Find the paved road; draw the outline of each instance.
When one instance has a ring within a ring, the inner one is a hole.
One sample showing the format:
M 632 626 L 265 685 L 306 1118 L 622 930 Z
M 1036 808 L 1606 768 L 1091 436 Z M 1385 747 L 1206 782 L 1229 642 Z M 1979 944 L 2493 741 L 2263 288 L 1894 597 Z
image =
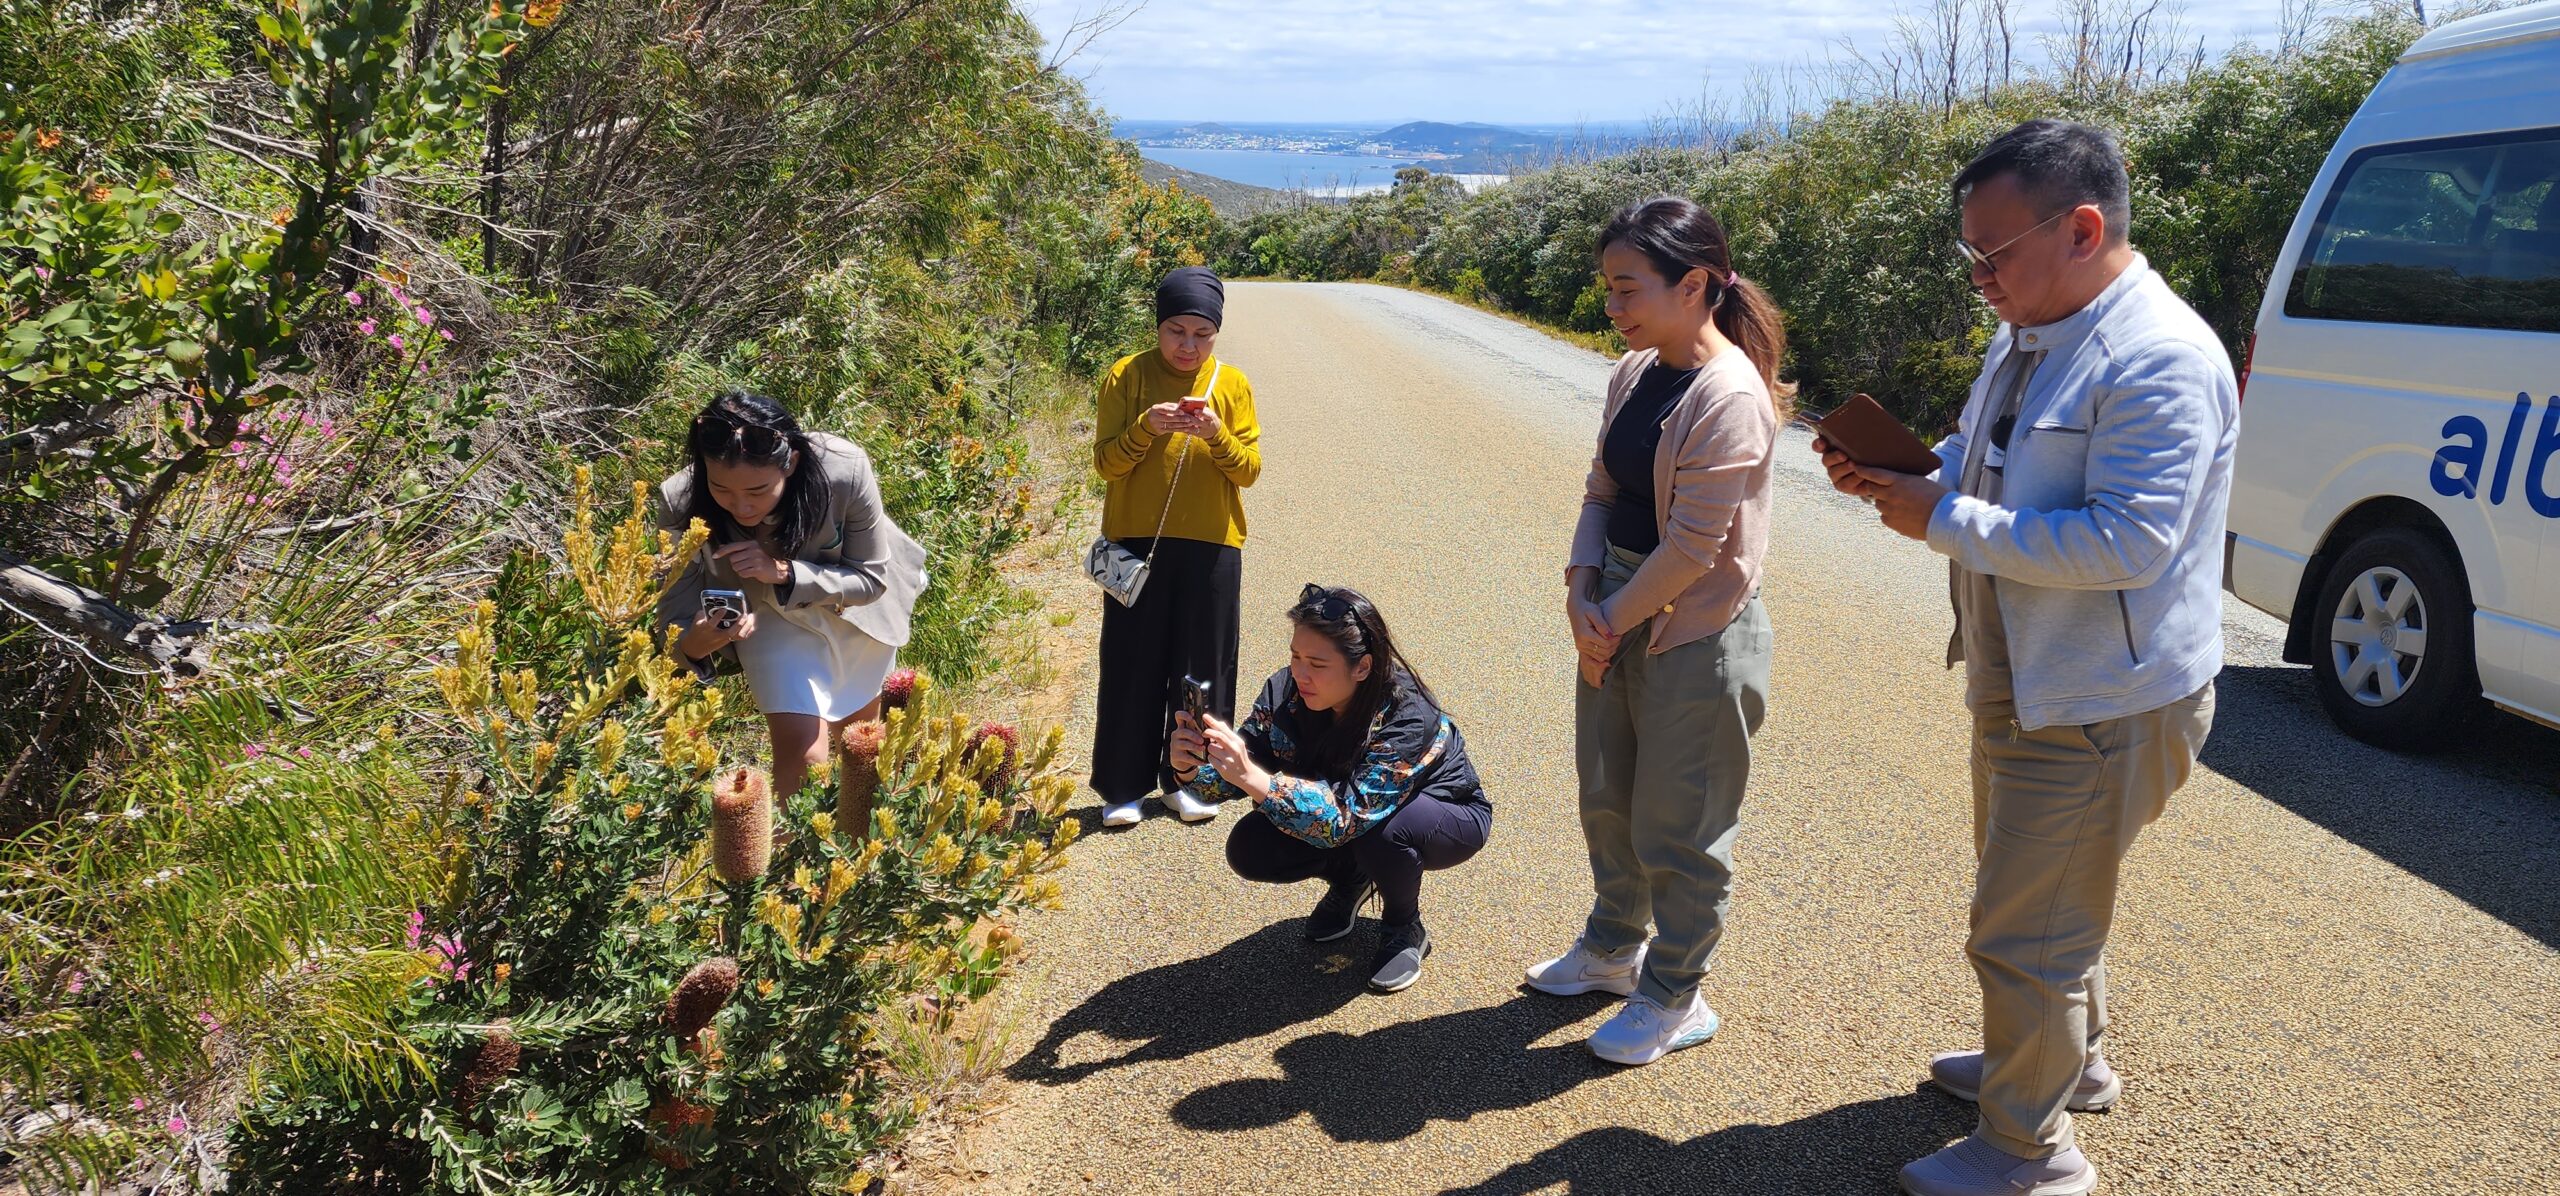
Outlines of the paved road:
M 1596 1063 L 1579 1043 L 1612 1009 L 1599 996 L 1561 1001 L 1516 989 L 1520 969 L 1570 940 L 1590 897 L 1571 793 L 1571 651 L 1559 610 L 1560 566 L 1595 426 L 1604 360 L 1496 318 L 1417 294 L 1360 285 L 1236 285 L 1221 349 L 1253 378 L 1265 431 L 1266 474 L 1249 496 L 1244 690 L 1285 659 L 1280 611 L 1306 580 L 1354 584 L 1373 594 L 1466 731 L 1497 805 L 1493 843 L 1473 864 L 1428 879 L 1424 911 L 1439 948 L 1422 983 L 1392 998 L 1361 991 L 1375 924 L 1325 950 L 1297 938 L 1313 890 L 1247 886 L 1222 868 L 1227 816 L 1202 829 L 1160 819 L 1080 845 L 1067 909 L 1029 926 L 1042 968 L 1003 1109 L 962 1144 L 988 1192 L 1834 1193 L 1889 1190 L 1894 1167 L 1967 1131 L 1970 1109 L 1918 1084 L 1930 1052 L 1975 1041 L 1979 1003 L 1960 949 L 1971 873 L 1960 678 L 1938 667 L 1947 621 L 1942 563 L 1824 486 L 1796 434 L 1783 450 L 1765 598 L 1777 633 L 1774 692 L 1743 827 L 1732 928 L 1706 993 L 1726 1021 L 1715 1042 L 1639 1070 Z M 2501 717 L 2460 754 L 2416 762 L 2361 747 L 2328 726 L 2300 669 L 2279 663 L 2274 621 L 2234 608 L 2220 717 L 2202 770 L 2132 857 L 2110 960 L 2119 1017 L 2109 1053 L 2129 1084 L 2118 1111 L 2081 1122 L 2109 1193 L 2545 1190 L 2560 1162 L 2560 735 Z

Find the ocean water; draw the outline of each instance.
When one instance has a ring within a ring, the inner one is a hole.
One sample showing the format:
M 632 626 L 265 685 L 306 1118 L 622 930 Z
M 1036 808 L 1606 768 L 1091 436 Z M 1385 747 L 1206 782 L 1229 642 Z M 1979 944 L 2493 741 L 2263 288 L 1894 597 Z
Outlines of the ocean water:
M 1279 190 L 1303 189 L 1320 194 L 1381 189 L 1392 184 L 1395 171 L 1409 161 L 1387 158 L 1264 151 L 1140 147 L 1143 157 L 1171 166 L 1224 179 Z

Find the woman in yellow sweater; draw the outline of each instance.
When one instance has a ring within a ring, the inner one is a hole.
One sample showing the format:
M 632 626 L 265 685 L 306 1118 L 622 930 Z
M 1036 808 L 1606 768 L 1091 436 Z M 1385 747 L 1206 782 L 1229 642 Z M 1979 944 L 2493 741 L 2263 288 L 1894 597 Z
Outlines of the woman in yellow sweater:
M 1223 321 L 1223 284 L 1205 267 L 1172 270 L 1157 289 L 1157 347 L 1117 361 L 1099 388 L 1095 464 L 1107 484 L 1102 533 L 1152 565 L 1134 606 L 1104 597 L 1100 680 L 1091 783 L 1104 801 L 1104 826 L 1125 827 L 1140 821 L 1145 796 L 1159 791 L 1167 808 L 1189 823 L 1209 820 L 1218 809 L 1182 787 L 1166 757 L 1179 681 L 1188 678 L 1209 683 L 1208 714 L 1232 722 L 1239 654 L 1241 559 L 1247 527 L 1241 493 L 1260 473 L 1259 433 L 1250 385 L 1242 371 L 1218 360 L 1212 351 Z

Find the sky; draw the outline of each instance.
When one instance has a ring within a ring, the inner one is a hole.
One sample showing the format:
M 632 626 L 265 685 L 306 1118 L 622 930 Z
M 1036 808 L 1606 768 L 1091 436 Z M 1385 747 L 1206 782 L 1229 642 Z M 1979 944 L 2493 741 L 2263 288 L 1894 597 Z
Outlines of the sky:
M 1113 115 L 1126 119 L 1321 122 L 1429 120 L 1537 124 L 1647 119 L 1708 95 L 1738 91 L 1755 68 L 1794 69 L 1838 59 L 1844 38 L 1864 49 L 1889 40 L 1896 10 L 1893 0 L 1789 0 L 1773 5 L 1720 0 L 1152 0 L 1093 42 L 1066 65 Z M 2189 33 L 2215 52 L 2243 38 L 2272 44 L 2284 0 L 2201 0 L 2180 15 Z M 1056 51 L 1071 27 L 1114 0 L 1025 0 L 1025 8 Z M 2022 0 L 2028 30 L 2053 27 L 2057 0 Z

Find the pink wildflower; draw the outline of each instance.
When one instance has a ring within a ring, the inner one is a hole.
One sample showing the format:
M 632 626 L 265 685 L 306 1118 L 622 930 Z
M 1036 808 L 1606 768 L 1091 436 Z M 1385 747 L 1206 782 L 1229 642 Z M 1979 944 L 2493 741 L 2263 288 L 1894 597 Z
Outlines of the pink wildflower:
M 66 987 L 69 993 L 76 995 L 81 993 L 85 990 L 87 979 L 85 972 L 74 970 L 67 976 Z
M 406 949 L 418 950 L 422 939 L 425 921 L 423 911 L 413 910 L 410 918 L 405 940 Z
M 373 335 L 376 330 L 376 322 L 369 318 L 360 322 L 357 327 L 360 334 L 367 336 Z
M 434 313 L 425 307 L 421 306 L 415 308 L 413 313 L 417 321 L 423 326 L 433 327 L 435 320 Z
M 139 1112 L 147 1110 L 149 1102 L 143 1097 L 137 1096 L 132 1099 L 131 1106 L 133 1110 Z
M 454 335 L 450 329 L 440 329 L 436 330 L 438 335 L 443 341 L 450 342 L 454 340 Z
M 364 301 L 360 293 L 351 290 L 344 293 L 344 298 L 350 306 L 362 306 Z
M 144 1061 L 146 1057 L 143 1051 L 139 1049 L 135 1049 L 131 1051 L 131 1058 L 136 1061 Z
M 183 1115 L 173 1113 L 165 1123 L 165 1127 L 171 1135 L 185 1135 L 189 1130 L 189 1125 Z
M 266 753 L 267 749 L 263 743 L 252 743 L 243 746 L 242 751 L 244 758 L 251 760 L 259 759 Z
M 388 344 L 397 352 L 405 352 L 406 346 L 404 339 L 400 334 L 394 333 L 388 339 Z
M 52 276 L 52 272 L 47 268 L 41 266 L 33 267 L 33 271 L 39 281 L 49 281 Z
M 195 1019 L 201 1027 L 209 1032 L 216 1033 L 220 1032 L 221 1026 L 218 1020 L 209 1013 L 200 1011 L 195 1015 Z
M 296 754 L 300 757 L 307 760 L 314 754 L 308 746 L 301 746 L 296 748 Z

